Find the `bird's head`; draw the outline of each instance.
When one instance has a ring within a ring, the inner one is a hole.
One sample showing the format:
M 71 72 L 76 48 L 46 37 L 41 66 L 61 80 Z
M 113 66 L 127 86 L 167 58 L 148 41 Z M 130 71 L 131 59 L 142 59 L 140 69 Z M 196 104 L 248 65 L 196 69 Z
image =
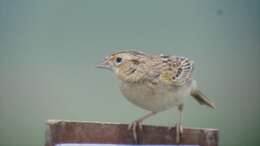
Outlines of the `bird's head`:
M 137 51 L 118 51 L 120 52 L 115 52 L 110 55 L 106 57 L 102 63 L 97 65 L 98 69 L 99 68 L 107 69 L 113 71 L 116 76 L 121 80 L 127 80 L 131 74 L 132 76 L 136 71 L 138 66 L 141 62 L 141 57 L 145 55 L 144 53 Z

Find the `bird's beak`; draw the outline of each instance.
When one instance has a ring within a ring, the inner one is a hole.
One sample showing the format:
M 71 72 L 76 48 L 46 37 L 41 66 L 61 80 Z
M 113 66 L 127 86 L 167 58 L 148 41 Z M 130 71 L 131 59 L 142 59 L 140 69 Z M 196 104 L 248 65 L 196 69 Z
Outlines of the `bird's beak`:
M 108 69 L 108 70 L 112 70 L 112 66 L 110 64 L 106 59 L 105 61 L 97 65 L 97 68 Z

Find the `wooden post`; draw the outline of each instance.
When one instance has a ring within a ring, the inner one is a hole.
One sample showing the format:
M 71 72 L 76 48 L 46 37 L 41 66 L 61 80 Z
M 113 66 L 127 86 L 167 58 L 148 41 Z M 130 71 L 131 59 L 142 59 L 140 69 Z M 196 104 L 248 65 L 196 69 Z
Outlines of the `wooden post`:
M 47 124 L 46 135 L 46 139 L 45 146 L 55 146 L 56 144 L 73 143 L 82 143 L 117 144 L 136 144 L 133 137 L 131 130 L 128 130 L 128 124 L 121 124 L 90 122 L 60 121 L 62 120 L 48 120 Z M 176 144 L 175 135 L 175 129 L 169 130 L 168 127 L 157 126 L 143 125 L 143 131 L 138 130 L 138 144 Z M 218 130 L 214 129 L 204 129 L 184 128 L 183 134 L 181 140 L 181 144 L 187 144 L 205 146 L 218 146 Z

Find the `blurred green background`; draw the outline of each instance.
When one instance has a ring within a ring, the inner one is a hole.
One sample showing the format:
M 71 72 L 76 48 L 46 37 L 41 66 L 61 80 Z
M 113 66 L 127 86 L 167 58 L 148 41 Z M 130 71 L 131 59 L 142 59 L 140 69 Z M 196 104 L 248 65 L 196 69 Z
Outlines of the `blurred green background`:
M 195 77 L 202 90 L 217 104 L 217 110 L 211 110 L 196 103 L 191 97 L 187 97 L 184 116 L 184 126 L 195 127 L 207 127 L 220 129 L 220 146 L 229 146 L 260 145 L 260 119 L 260 100 L 259 96 L 260 86 L 260 2 L 256 0 L 221 0 L 203 1 L 165 0 L 161 1 L 145 0 L 134 0 L 130 1 L 116 0 L 105 1 L 71 0 L 52 0 L 46 1 L 30 0 L 0 0 L 0 146 L 39 146 L 44 144 L 45 120 L 50 119 L 61 119 L 129 123 L 147 112 L 134 106 L 123 98 L 118 88 L 118 83 L 111 72 L 97 69 L 95 65 L 102 60 L 104 56 L 114 51 L 132 48 L 155 54 L 171 54 L 183 56 L 193 59 L 196 63 Z M 175 109 L 161 113 L 145 122 L 148 124 L 165 125 L 174 125 L 177 115 Z

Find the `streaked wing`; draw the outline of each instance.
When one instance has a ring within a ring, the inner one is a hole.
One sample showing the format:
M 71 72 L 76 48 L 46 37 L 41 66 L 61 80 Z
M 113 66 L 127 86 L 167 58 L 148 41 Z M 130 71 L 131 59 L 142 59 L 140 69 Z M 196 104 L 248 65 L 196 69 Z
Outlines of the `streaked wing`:
M 148 76 L 151 80 L 152 78 L 154 82 L 161 82 L 165 84 L 180 86 L 181 86 L 192 79 L 192 73 L 194 69 L 194 63 L 193 61 L 188 59 L 189 58 L 174 56 L 165 56 L 161 55 L 160 57 L 155 58 L 157 63 L 154 63 L 152 68 L 153 68 L 151 72 L 149 72 L 149 76 Z
M 176 69 L 176 73 L 175 71 L 172 78 L 174 83 L 178 85 L 182 85 L 187 81 L 191 80 L 192 79 L 192 75 L 194 68 L 194 63 L 193 61 L 188 59 L 189 58 L 179 57 L 175 57 L 175 60 L 173 60 L 173 64 L 177 64 Z

